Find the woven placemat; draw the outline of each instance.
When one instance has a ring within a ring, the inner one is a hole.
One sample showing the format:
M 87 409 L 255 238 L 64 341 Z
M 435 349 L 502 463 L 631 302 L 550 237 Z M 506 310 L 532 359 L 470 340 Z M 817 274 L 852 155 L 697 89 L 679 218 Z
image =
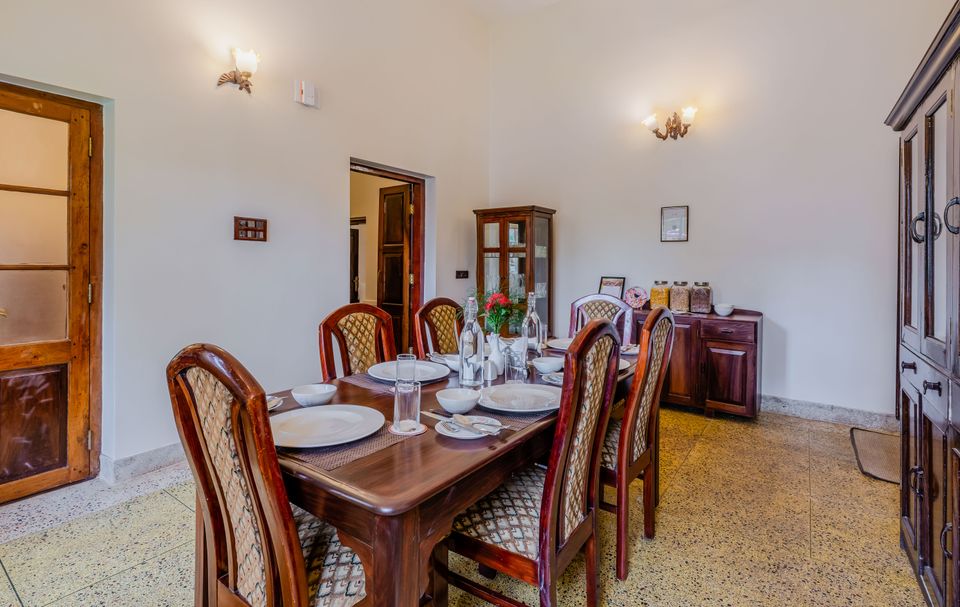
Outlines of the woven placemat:
M 381 393 L 392 393 L 393 389 L 393 384 L 381 382 L 373 378 L 368 373 L 361 373 L 339 378 L 339 381 L 352 384 L 369 390 Z
M 283 449 L 285 455 L 310 466 L 326 471 L 334 470 L 351 462 L 357 460 L 410 438 L 410 436 L 401 436 L 393 434 L 388 431 L 389 421 L 378 431 L 369 437 L 344 445 L 311 449 Z

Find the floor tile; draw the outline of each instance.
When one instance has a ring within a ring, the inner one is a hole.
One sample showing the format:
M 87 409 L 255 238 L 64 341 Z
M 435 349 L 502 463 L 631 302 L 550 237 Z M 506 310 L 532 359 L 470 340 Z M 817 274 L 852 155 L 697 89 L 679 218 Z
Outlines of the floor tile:
M 167 494 L 168 493 L 192 511 L 195 511 L 196 505 L 196 490 L 193 480 L 175 485 L 166 489 Z
M 21 604 L 17 596 L 4 571 L 0 567 L 0 607 L 21 607 Z
M 194 519 L 191 512 L 167 493 L 160 491 L 125 503 L 87 517 L 76 519 L 62 526 L 14 540 L 0 546 L 0 557 L 24 605 L 30 607 L 47 604 L 182 544 L 191 538 L 194 528 Z

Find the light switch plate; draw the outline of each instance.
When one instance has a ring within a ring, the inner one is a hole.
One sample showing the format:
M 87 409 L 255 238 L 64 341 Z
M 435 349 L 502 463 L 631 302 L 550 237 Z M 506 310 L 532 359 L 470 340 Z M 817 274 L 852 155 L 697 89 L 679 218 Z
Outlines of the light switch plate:
M 310 107 L 316 107 L 317 103 L 316 98 L 316 87 L 313 82 L 304 80 L 294 80 L 293 87 L 294 101 L 303 105 Z
M 469 278 L 469 274 L 468 270 L 457 270 L 456 273 L 456 279 L 465 279 Z

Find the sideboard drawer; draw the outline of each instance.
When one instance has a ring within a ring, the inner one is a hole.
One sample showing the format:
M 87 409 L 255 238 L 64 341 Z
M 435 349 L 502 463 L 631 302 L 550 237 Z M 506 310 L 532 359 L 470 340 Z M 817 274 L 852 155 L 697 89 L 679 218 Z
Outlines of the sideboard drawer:
M 704 320 L 701 324 L 701 336 L 706 339 L 711 339 L 742 342 L 751 343 L 755 343 L 755 323 L 748 322 L 709 320 Z

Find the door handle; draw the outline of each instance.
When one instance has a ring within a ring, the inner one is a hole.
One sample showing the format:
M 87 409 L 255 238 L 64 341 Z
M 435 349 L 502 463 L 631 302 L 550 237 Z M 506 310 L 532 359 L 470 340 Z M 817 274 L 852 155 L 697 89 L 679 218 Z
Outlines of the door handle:
M 917 233 L 917 223 L 922 221 L 925 222 L 925 212 L 923 211 L 919 213 L 911 220 L 909 229 L 911 238 L 917 243 L 923 243 L 925 239 L 925 236 Z
M 922 385 L 923 387 L 923 394 L 926 394 L 928 390 L 936 390 L 938 396 L 942 396 L 942 386 L 941 382 L 931 382 L 924 380 Z
M 956 226 L 951 224 L 948 219 L 948 214 L 951 208 L 954 206 L 960 205 L 960 197 L 955 197 L 950 200 L 944 208 L 943 213 L 943 224 L 949 232 L 955 235 L 960 234 L 960 226 Z
M 945 540 L 947 533 L 952 530 L 952 522 L 947 522 L 944 526 L 940 534 L 939 542 L 942 552 L 947 559 L 952 559 L 952 552 L 946 548 Z
M 923 469 L 919 466 L 913 466 L 908 473 L 908 485 L 912 492 L 914 492 L 918 497 L 922 497 L 923 494 L 922 489 L 919 485 L 920 478 L 923 474 Z
M 940 236 L 942 232 L 943 226 L 943 222 L 940 216 L 936 213 L 934 213 L 933 216 L 934 221 L 933 226 L 933 237 L 936 241 Z
M 915 374 L 917 371 L 917 366 L 915 362 L 901 362 L 901 371 L 912 370 Z

